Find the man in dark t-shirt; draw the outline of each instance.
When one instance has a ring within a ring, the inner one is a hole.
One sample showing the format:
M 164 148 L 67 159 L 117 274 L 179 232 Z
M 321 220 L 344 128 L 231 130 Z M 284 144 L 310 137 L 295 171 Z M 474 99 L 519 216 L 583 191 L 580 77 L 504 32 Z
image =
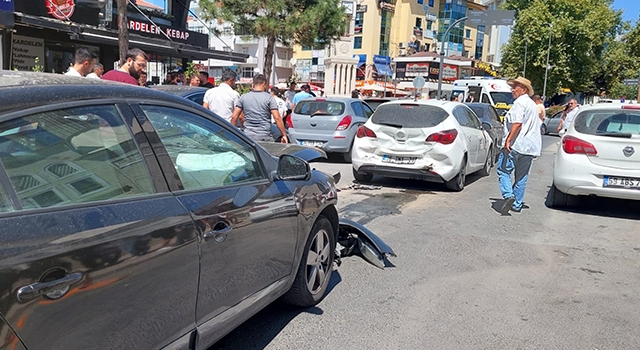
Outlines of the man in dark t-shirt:
M 127 52 L 126 61 L 117 69 L 112 70 L 102 75 L 101 79 L 125 83 L 138 86 L 140 75 L 145 72 L 147 66 L 148 58 L 147 54 L 143 50 L 136 48 L 132 48 Z

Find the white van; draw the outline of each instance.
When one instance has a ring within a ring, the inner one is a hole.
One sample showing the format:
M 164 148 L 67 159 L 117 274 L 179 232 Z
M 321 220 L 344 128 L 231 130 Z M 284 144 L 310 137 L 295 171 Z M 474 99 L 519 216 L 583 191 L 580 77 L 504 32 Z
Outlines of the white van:
M 470 98 L 475 102 L 488 103 L 494 106 L 502 118 L 512 106 L 515 99 L 511 93 L 511 89 L 506 80 L 503 80 L 490 77 L 468 77 L 470 78 L 455 80 L 453 88 L 453 95 L 458 94 L 458 102 L 470 102 Z

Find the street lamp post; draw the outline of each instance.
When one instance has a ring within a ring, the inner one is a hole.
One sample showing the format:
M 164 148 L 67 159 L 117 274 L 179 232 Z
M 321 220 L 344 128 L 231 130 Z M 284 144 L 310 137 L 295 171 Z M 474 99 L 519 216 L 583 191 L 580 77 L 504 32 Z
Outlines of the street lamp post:
M 440 56 L 439 71 L 438 78 L 438 82 L 437 99 L 440 100 L 441 98 L 442 89 L 443 67 L 444 57 L 445 53 L 444 48 L 444 41 L 448 36 L 449 32 L 454 26 L 463 21 L 469 18 L 465 16 L 453 22 L 446 30 L 443 36 L 443 41 L 441 45 Z
M 527 50 L 528 42 L 526 38 L 525 39 L 525 49 L 524 62 L 523 73 L 523 77 L 527 78 L 526 77 L 527 55 Z
M 549 65 L 550 48 L 551 44 L 552 28 L 552 23 L 545 23 L 549 25 L 550 29 L 547 57 L 546 59 L 545 74 L 543 88 L 543 101 L 546 100 L 546 89 L 548 73 Z

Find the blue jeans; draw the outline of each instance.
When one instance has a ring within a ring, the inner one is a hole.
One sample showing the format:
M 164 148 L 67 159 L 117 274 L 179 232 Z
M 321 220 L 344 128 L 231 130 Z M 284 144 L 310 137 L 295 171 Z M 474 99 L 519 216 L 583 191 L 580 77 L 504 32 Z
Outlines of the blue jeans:
M 498 163 L 496 168 L 501 192 L 504 199 L 515 197 L 513 208 L 518 209 L 522 207 L 529 173 L 534 156 L 528 155 L 520 154 L 512 150 L 510 153 L 504 149 L 503 149 L 499 156 Z M 511 176 L 515 169 L 515 180 L 513 183 Z

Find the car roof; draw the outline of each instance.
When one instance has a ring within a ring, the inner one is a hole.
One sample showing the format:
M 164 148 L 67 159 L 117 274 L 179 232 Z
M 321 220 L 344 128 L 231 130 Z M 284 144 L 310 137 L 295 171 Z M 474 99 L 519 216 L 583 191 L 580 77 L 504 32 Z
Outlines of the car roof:
M 415 101 L 413 100 L 408 100 L 393 100 L 385 103 L 384 105 L 387 106 L 398 104 L 416 104 L 430 106 L 434 106 L 439 107 L 449 112 L 450 112 L 457 106 L 462 106 L 465 104 L 460 102 L 437 100 L 438 99 L 420 100 Z
M 467 106 L 472 107 L 480 107 L 486 109 L 494 108 L 491 104 L 476 102 L 474 103 L 465 103 Z
M 184 96 L 188 95 L 192 93 L 201 92 L 206 92 L 209 88 L 193 86 L 185 85 L 154 85 L 150 87 L 155 90 L 167 92 L 173 94 L 180 96 Z
M 184 98 L 147 88 L 126 84 L 96 79 L 68 76 L 60 74 L 17 71 L 0 70 L 0 95 L 3 101 L 0 105 L 0 112 L 7 112 L 59 102 L 107 99 L 158 99 L 184 103 Z
M 306 98 L 300 101 L 300 102 L 307 101 L 320 101 L 339 102 L 344 102 L 346 103 L 356 101 L 362 101 L 358 98 L 342 97 L 309 97 L 311 98 Z
M 617 109 L 636 110 L 640 111 L 640 104 L 632 104 L 617 102 L 611 103 L 599 103 L 587 105 L 579 105 L 579 111 L 590 110 L 606 110 Z

